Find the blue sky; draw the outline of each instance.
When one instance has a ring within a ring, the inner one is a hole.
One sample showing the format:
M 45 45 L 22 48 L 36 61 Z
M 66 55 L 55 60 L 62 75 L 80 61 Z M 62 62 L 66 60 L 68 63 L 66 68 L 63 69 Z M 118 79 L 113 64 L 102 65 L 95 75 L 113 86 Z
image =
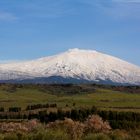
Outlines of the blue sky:
M 0 60 L 25 60 L 37 58 L 55 54 L 65 51 L 71 48 L 92 49 L 105 53 L 113 55 L 123 59 L 140 66 L 140 0 L 0 0 Z

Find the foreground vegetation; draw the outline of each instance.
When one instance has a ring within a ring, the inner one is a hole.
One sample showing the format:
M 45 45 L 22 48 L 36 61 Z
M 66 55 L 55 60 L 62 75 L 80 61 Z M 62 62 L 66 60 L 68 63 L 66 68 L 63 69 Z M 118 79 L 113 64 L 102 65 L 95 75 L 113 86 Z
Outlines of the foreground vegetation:
M 70 84 L 66 85 L 34 85 L 0 84 L 0 140 L 64 140 L 128 140 L 140 140 L 140 87 L 136 86 L 131 87 L 129 86 L 125 87 L 117 86 L 91 85 L 74 85 Z
M 0 140 L 51 140 L 49 139 L 56 140 L 139 140 L 140 136 L 140 131 L 136 130 L 128 130 L 130 131 L 122 130 L 114 130 L 112 129 L 107 121 L 103 121 L 103 119 L 97 115 L 93 115 L 88 117 L 87 117 L 85 121 L 83 122 L 78 121 L 74 121 L 71 119 L 66 118 L 63 120 L 59 120 L 45 124 L 40 123 L 36 120 L 26 121 L 20 122 L 0 123 L 0 132 L 1 130 Z

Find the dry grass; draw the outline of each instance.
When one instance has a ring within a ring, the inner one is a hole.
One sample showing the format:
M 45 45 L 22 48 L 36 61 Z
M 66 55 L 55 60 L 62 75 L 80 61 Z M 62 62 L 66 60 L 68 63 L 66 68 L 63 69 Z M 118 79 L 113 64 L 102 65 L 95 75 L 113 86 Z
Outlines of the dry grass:
M 16 131 L 21 132 L 31 132 L 36 129 L 38 128 L 36 127 L 38 127 L 40 123 L 36 120 L 30 120 L 32 121 L 20 122 L 8 122 L 10 123 L 5 122 L 1 122 L 0 125 L 0 132 L 3 133 L 9 133 L 18 132 Z

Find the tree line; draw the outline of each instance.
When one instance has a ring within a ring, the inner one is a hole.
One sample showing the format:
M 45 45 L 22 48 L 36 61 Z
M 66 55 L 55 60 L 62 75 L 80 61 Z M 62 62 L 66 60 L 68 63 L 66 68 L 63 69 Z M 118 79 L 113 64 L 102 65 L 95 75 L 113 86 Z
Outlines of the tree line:
M 34 110 L 46 108 L 46 109 L 49 108 L 57 108 L 57 104 L 56 103 L 52 104 L 47 104 L 49 103 L 45 104 L 40 104 L 28 105 L 25 110 L 26 111 Z M 20 107 L 9 107 L 8 110 L 8 112 L 21 112 L 22 110 L 22 108 Z M 1 112 L 6 112 L 5 108 L 4 107 L 0 107 L 0 112 L 3 113 Z
M 140 113 L 132 112 L 127 112 L 109 111 L 104 111 L 100 110 L 93 106 L 92 108 L 86 108 L 76 109 L 76 108 L 69 110 L 58 109 L 57 111 L 52 111 L 48 112 L 47 110 L 43 111 L 30 112 L 30 110 L 28 110 L 28 113 L 24 113 L 16 108 L 14 112 L 18 112 L 16 113 L 6 113 L 0 114 L 0 119 L 27 119 L 29 120 L 34 119 L 38 119 L 40 122 L 45 123 L 53 122 L 56 120 L 63 120 L 66 118 L 71 118 L 72 120 L 79 121 L 85 121 L 86 118 L 90 115 L 96 114 L 100 116 L 105 120 L 107 120 L 109 121 L 112 128 L 117 129 L 133 129 L 140 128 Z
M 132 86 L 128 85 L 124 86 L 118 85 L 111 85 L 89 84 L 16 84 L 0 83 L 0 87 L 1 89 L 10 93 L 12 93 L 19 89 L 30 88 L 28 89 L 34 88 L 39 90 L 40 91 L 49 93 L 49 94 L 62 93 L 70 95 L 75 94 L 83 94 L 92 93 L 96 92 L 96 89 L 101 88 L 113 90 L 123 92 L 136 93 L 140 93 L 140 86 Z

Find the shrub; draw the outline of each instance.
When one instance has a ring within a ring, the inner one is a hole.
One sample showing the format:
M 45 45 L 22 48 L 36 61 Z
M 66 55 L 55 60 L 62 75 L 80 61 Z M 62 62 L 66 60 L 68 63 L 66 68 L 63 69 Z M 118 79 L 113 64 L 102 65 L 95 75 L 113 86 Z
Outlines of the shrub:
M 70 134 L 71 139 L 76 140 L 78 140 L 82 137 L 84 130 L 85 127 L 84 124 L 81 123 L 77 121 L 74 121 L 70 119 L 65 118 L 64 123 L 64 127 L 65 125 L 68 134 Z
M 23 123 L 19 122 L 8 122 L 10 123 L 6 122 L 8 123 L 4 122 L 0 123 L 0 131 L 4 133 L 4 132 L 9 133 L 15 133 L 20 131 L 23 132 L 31 132 L 35 130 L 39 126 L 39 122 L 35 120 L 33 120 L 26 122 L 21 122 Z
M 84 123 L 86 128 L 85 132 L 86 130 L 86 134 L 88 132 L 95 132 L 93 131 L 100 132 L 107 132 L 111 130 L 111 128 L 108 122 L 106 121 L 104 122 L 100 116 L 96 115 L 92 115 L 91 117 L 90 115 Z
M 20 112 L 21 111 L 21 107 L 10 107 L 9 110 L 9 112 Z
M 74 121 L 70 119 L 66 118 L 65 119 L 64 121 L 57 121 L 49 123 L 47 126 L 48 129 L 52 129 L 56 130 L 59 129 L 63 129 L 69 136 L 71 140 L 80 140 L 81 136 L 82 137 L 84 130 L 84 124 L 77 121 Z
M 4 112 L 4 107 L 0 107 L 0 112 Z

